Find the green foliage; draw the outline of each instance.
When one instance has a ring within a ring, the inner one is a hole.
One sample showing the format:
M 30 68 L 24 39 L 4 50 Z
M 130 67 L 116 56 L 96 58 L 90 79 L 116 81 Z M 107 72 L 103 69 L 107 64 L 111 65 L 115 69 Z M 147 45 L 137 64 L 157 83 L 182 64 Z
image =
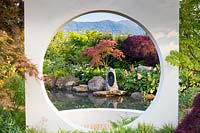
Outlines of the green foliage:
M 9 93 L 11 93 L 11 99 L 13 103 L 15 108 L 18 108 L 20 106 L 24 106 L 25 104 L 25 83 L 24 79 L 20 76 L 19 75 L 15 75 L 9 79 L 4 85 L 4 87 L 8 88 L 9 89 Z
M 12 103 L 12 107 L 9 109 L 3 110 L 3 108 L 4 107 L 0 106 L 0 128 L 2 133 L 19 132 L 23 132 L 21 131 L 25 129 L 25 113 L 23 109 L 22 109 L 25 103 L 25 84 L 24 79 L 20 76 L 16 74 L 6 81 L 3 86 L 6 88 L 5 91 L 10 94 L 10 98 Z
M 79 78 L 82 82 L 87 84 L 87 83 L 91 78 L 92 80 L 92 77 L 96 76 L 100 76 L 105 77 L 106 73 L 106 68 L 100 68 L 102 69 L 92 67 L 87 65 L 85 65 L 85 66 L 77 68 L 76 70 L 75 68 L 75 76 Z
M 155 93 L 157 90 L 159 81 L 160 73 L 159 67 L 157 67 L 156 70 L 144 71 L 136 70 L 133 72 L 128 71 L 121 69 L 117 69 L 115 70 L 119 88 L 126 90 L 130 93 L 135 92 L 151 93 Z
M 179 91 L 179 119 L 182 119 L 183 117 L 184 116 L 189 112 L 192 107 L 192 104 L 195 96 L 199 93 L 200 89 L 198 88 L 190 88 L 183 91 L 184 92 Z
M 82 31 L 81 33 L 73 32 L 64 33 L 64 31 L 60 30 L 59 30 L 52 40 L 46 52 L 46 54 L 44 60 L 43 72 L 46 74 L 52 75 L 57 77 L 69 75 L 74 75 L 73 71 L 72 73 L 72 68 L 75 66 L 83 67 L 85 64 L 89 64 L 89 61 L 87 57 L 83 57 L 79 54 L 85 49 L 90 46 L 92 46 L 96 45 L 99 41 L 105 39 L 110 40 L 114 39 L 111 33 L 107 32 L 101 32 L 93 30 L 94 31 Z
M 160 74 L 160 70 L 159 65 L 152 70 L 148 71 L 135 70 L 134 72 L 128 71 L 125 69 L 117 68 L 115 69 L 117 81 L 119 88 L 123 90 L 127 90 L 129 93 L 136 92 L 142 92 L 146 94 L 153 93 L 155 93 L 156 92 L 158 87 Z M 105 77 L 107 72 L 106 68 L 102 68 L 100 69 L 92 67 L 87 66 L 75 69 L 75 76 L 79 78 L 82 82 L 87 84 L 87 83 L 92 77 L 96 76 L 100 76 Z
M 131 117 L 130 119 L 128 118 L 121 118 L 121 120 L 119 121 L 115 121 L 117 122 L 111 121 L 111 123 L 110 121 L 112 128 L 116 129 L 114 128 L 119 128 L 124 126 L 134 121 L 137 117 Z
M 23 107 L 25 103 L 25 84 L 24 79 L 20 76 L 16 74 L 16 75 L 13 76 L 4 83 L 3 87 L 6 88 L 5 91 L 10 94 L 10 97 L 12 104 L 10 108 L 10 109 L 3 110 L 3 108 L 4 107 L 0 106 L 0 128 L 1 133 L 22 132 L 25 128 L 25 113 L 23 109 Z
M 106 129 L 108 130 L 104 130 L 98 131 L 100 130 L 94 130 L 88 132 L 90 133 L 173 133 L 174 131 L 174 129 L 171 124 L 167 124 L 162 127 L 163 128 L 158 129 L 153 126 L 154 125 L 148 124 L 142 123 L 144 124 L 137 124 L 139 125 L 135 128 L 134 129 L 130 127 L 120 126 L 116 128 Z M 30 129 L 26 130 L 26 133 L 48 133 L 42 130 L 34 129 L 33 129 Z M 59 130 L 58 133 L 85 133 L 82 131 L 77 131 L 79 130 L 71 131 Z M 121 121 L 120 122 L 121 124 Z
M 46 52 L 44 63 L 44 73 L 50 74 L 56 76 L 66 76 L 67 71 L 66 67 L 67 68 L 66 62 L 65 60 L 67 52 L 71 51 L 70 50 L 70 46 L 69 48 L 65 46 L 66 40 L 64 32 L 61 30 L 57 32 L 57 33 L 54 37 L 49 46 L 48 50 Z
M 200 87 L 200 53 L 200 49 L 199 45 L 200 41 L 200 29 L 199 31 L 200 23 L 199 24 L 200 16 L 199 7 L 200 3 L 199 0 L 184 0 L 180 1 L 180 16 L 179 41 L 179 52 L 177 51 L 171 51 L 169 56 L 165 59 L 173 65 L 179 66 L 180 70 L 180 81 L 181 79 L 180 85 L 180 89 L 182 90 L 187 88 L 196 87 Z
M 1 106 L 0 107 L 0 132 L 3 133 L 20 133 L 25 130 L 25 112 L 23 111 L 17 110 L 13 110 L 15 111 L 11 110 L 7 109 L 8 110 L 3 110 Z

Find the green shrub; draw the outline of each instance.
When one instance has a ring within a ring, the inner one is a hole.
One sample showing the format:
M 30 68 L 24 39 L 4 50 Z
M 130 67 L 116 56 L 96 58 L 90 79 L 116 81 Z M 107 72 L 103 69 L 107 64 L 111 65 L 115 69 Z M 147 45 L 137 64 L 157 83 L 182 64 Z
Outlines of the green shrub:
M 14 110 L 6 109 L 8 110 L 3 110 L 1 106 L 0 107 L 0 132 L 3 133 L 20 133 L 25 130 L 25 112 L 23 111 L 18 110 Z
M 104 68 L 99 69 L 97 68 L 92 67 L 88 65 L 83 66 L 85 67 L 80 67 L 75 70 L 75 77 L 78 77 L 82 82 L 87 84 L 87 82 L 91 79 L 93 78 L 91 77 L 98 76 L 102 76 L 104 79 L 106 74 L 106 69 Z
M 134 121 L 137 117 L 131 117 L 130 119 L 128 118 L 122 118 L 121 120 L 116 122 L 112 121 L 110 122 L 113 129 L 122 127 Z
M 134 92 L 151 93 L 156 93 L 158 86 L 160 74 L 159 68 L 158 66 L 157 70 L 144 71 L 136 70 L 133 72 L 128 71 L 121 69 L 116 69 L 116 75 L 119 88 L 126 90 L 130 93 Z
M 19 106 L 24 106 L 25 104 L 25 80 L 20 76 L 16 74 L 17 75 L 15 75 L 8 80 L 4 85 L 4 87 L 10 89 L 7 91 L 11 94 L 10 96 L 15 108 L 17 108 Z
M 194 98 L 198 93 L 200 90 L 200 89 L 196 88 L 189 88 L 181 92 L 180 90 L 179 93 L 179 119 L 182 119 L 190 110 L 192 106 L 192 101 L 193 103 Z

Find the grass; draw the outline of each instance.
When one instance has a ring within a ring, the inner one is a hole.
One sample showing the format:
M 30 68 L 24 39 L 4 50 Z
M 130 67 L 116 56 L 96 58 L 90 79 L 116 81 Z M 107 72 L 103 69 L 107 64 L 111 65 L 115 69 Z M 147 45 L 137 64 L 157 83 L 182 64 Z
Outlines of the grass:
M 93 130 L 95 131 L 91 131 L 88 133 L 172 133 L 174 132 L 174 128 L 170 125 L 164 125 L 163 128 L 159 129 L 157 129 L 152 125 L 145 124 L 143 123 L 144 124 L 139 124 L 137 128 L 133 129 L 131 128 L 127 128 L 123 126 L 121 126 L 117 128 L 113 128 L 108 130 L 97 131 Z M 25 131 L 27 132 L 25 133 L 46 133 L 48 132 L 38 130 L 36 129 L 29 129 Z M 77 131 L 67 131 L 61 130 L 57 132 L 60 133 L 83 133 L 85 132 Z
M 97 130 L 89 131 L 89 133 L 173 133 L 174 131 L 174 129 L 172 125 L 168 124 L 164 125 L 163 128 L 159 129 L 155 128 L 153 125 L 142 123 L 143 124 L 138 124 L 138 127 L 134 129 L 129 127 L 126 127 L 124 126 L 132 122 L 137 118 L 135 117 L 133 117 L 129 119 L 127 118 L 122 118 L 120 121 L 114 122 L 111 121 L 112 128 L 111 129 L 103 130 Z M 47 132 L 43 130 L 33 129 L 28 129 L 27 128 L 26 133 L 47 133 Z M 85 133 L 81 131 L 67 131 L 61 130 L 57 132 L 60 133 Z

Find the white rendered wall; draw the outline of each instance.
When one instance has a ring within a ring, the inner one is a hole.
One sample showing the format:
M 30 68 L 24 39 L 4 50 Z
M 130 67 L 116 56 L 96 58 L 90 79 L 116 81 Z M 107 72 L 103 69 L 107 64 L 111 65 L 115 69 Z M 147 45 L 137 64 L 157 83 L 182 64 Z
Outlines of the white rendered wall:
M 96 11 L 102 11 L 111 12 L 124 15 L 125 16 L 140 23 L 143 28 L 148 31 L 151 38 L 156 46 L 161 65 L 161 75 L 159 89 L 154 100 L 150 106 L 141 116 L 128 126 L 135 126 L 139 123 L 145 122 L 153 124 L 157 127 L 161 127 L 163 124 L 170 123 L 176 126 L 178 123 L 178 68 L 172 67 L 165 61 L 165 57 L 168 55 L 170 50 L 178 49 L 178 23 L 179 15 L 178 17 L 179 0 L 70 0 L 27 0 L 25 3 L 25 53 L 28 58 L 31 59 L 32 63 L 37 64 L 38 69 L 42 75 L 43 60 L 46 50 L 52 38 L 59 28 L 67 22 L 71 21 L 74 18 L 86 13 Z M 73 122 L 73 123 L 65 117 L 56 109 L 47 96 L 43 81 L 40 81 L 32 77 L 27 76 L 26 85 L 26 124 L 31 127 L 45 128 L 49 131 L 56 131 L 60 129 L 74 130 L 77 129 L 87 130 Z

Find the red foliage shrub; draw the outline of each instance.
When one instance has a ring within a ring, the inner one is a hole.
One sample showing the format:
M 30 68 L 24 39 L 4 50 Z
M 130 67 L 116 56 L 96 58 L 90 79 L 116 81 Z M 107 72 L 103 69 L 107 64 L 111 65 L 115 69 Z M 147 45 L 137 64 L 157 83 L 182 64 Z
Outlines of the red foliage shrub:
M 84 50 L 81 54 L 83 56 L 88 56 L 90 59 L 90 64 L 93 66 L 102 66 L 106 67 L 115 59 L 121 60 L 125 57 L 122 51 L 116 48 L 117 44 L 116 41 L 108 40 L 100 40 L 100 41 L 97 45 L 93 47 L 89 47 Z
M 159 61 L 157 53 L 154 45 L 150 38 L 150 37 L 143 35 L 134 35 L 132 36 L 127 36 L 129 37 L 125 40 L 124 41 L 122 45 L 122 50 L 125 55 L 126 58 L 129 62 L 134 63 L 134 61 L 139 61 L 144 60 L 145 64 L 148 65 L 154 65 L 158 63 L 159 63 Z
M 185 117 L 179 125 L 175 132 L 176 133 L 200 133 L 200 92 L 195 98 L 193 103 L 193 107 L 191 112 L 185 116 Z

